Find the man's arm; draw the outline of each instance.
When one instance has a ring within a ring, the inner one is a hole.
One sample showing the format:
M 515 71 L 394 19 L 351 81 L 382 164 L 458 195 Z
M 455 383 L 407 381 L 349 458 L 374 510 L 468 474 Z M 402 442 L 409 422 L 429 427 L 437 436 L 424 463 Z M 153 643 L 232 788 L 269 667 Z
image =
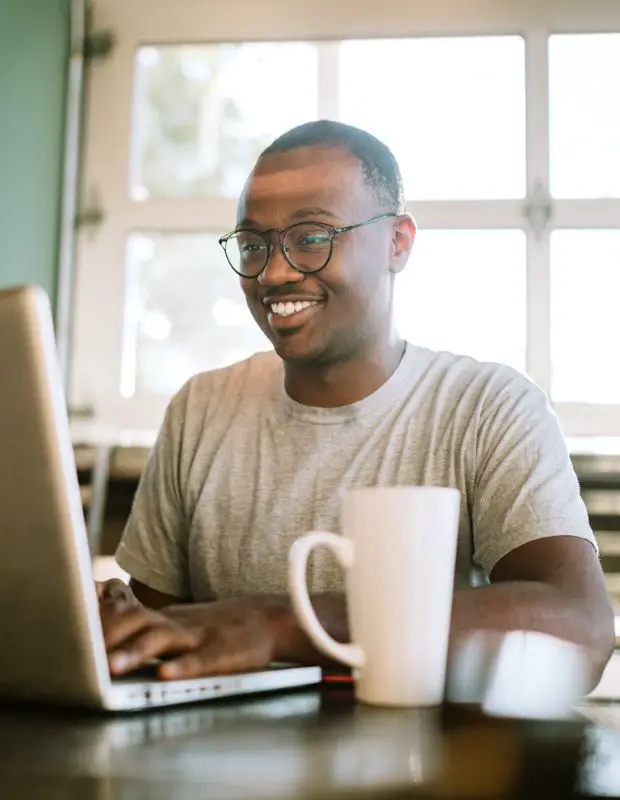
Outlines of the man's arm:
M 554 536 L 524 544 L 504 557 L 492 571 L 490 586 L 456 590 L 454 595 L 450 642 L 452 648 L 466 633 L 477 630 L 531 630 L 550 634 L 576 643 L 587 649 L 592 667 L 592 686 L 596 685 L 614 647 L 614 616 L 605 588 L 602 572 L 594 549 L 589 542 L 576 537 Z M 278 657 L 287 660 L 316 663 L 325 659 L 316 653 L 290 614 L 283 615 L 278 642 Z M 348 640 L 344 598 L 319 596 L 314 599 L 318 618 L 335 639 Z M 283 607 L 288 601 L 281 599 Z
M 614 647 L 614 614 L 607 594 L 602 571 L 595 550 L 588 541 L 575 537 L 556 536 L 534 540 L 521 546 L 503 557 L 491 572 L 491 586 L 456 591 L 453 609 L 451 640 L 454 644 L 462 634 L 475 628 L 500 631 L 517 629 L 540 631 L 574 642 L 587 649 L 592 667 L 593 686 L 597 683 Z

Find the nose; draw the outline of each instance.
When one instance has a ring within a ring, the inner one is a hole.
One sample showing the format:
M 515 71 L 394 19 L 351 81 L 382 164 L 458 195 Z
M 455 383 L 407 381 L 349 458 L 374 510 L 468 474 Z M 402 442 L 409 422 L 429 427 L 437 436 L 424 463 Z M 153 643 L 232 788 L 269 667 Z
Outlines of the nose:
M 264 286 L 278 286 L 303 280 L 304 275 L 290 265 L 284 255 L 282 244 L 278 241 L 274 241 L 272 245 L 265 267 L 258 277 L 258 282 Z

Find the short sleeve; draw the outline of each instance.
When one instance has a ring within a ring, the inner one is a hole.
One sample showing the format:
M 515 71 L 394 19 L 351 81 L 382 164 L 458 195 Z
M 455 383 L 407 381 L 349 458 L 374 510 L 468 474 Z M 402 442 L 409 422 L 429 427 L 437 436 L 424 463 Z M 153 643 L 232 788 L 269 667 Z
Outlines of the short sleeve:
M 183 407 L 181 395 L 177 395 L 168 406 L 163 423 L 139 484 L 133 504 L 131 513 L 116 554 L 117 563 L 136 580 L 155 590 L 182 599 L 191 597 L 188 569 L 188 526 L 185 518 L 182 488 L 179 474 L 183 424 Z
M 557 418 L 543 392 L 520 373 L 509 371 L 508 378 L 482 409 L 477 436 L 476 467 L 472 507 L 474 550 L 474 561 L 482 567 L 488 576 L 499 560 L 517 547 L 536 539 L 563 535 L 588 539 L 596 549 L 596 543 L 580 493 L 579 486 Z

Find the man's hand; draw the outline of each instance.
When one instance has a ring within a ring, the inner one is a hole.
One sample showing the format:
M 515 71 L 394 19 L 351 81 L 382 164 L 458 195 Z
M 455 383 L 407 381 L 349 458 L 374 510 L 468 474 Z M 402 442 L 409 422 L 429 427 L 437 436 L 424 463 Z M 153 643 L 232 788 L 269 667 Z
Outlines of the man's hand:
M 130 586 L 118 579 L 111 579 L 106 581 L 96 581 L 95 584 L 98 598 L 101 606 L 112 606 L 119 610 L 131 607 L 141 607 L 141 604 L 135 596 Z
M 263 598 L 237 598 L 206 604 L 172 606 L 158 611 L 145 608 L 135 598 L 127 600 L 123 594 L 120 599 L 101 602 L 101 616 L 111 675 L 122 675 L 147 664 L 154 659 L 162 657 L 168 659 L 159 666 L 159 677 L 165 680 L 185 679 L 243 671 L 264 667 L 276 658 L 278 632 L 283 609 Z

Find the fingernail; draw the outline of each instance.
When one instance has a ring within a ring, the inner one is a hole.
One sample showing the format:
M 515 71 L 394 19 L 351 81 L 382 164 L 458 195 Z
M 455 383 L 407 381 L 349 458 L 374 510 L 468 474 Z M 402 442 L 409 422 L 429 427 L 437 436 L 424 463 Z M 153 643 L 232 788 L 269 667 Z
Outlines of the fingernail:
M 177 679 L 180 675 L 180 670 L 178 665 L 173 662 L 168 662 L 161 665 L 159 671 L 162 678 L 169 679 Z
M 109 659 L 109 665 L 111 670 L 115 672 L 121 672 L 127 669 L 130 663 L 130 660 L 127 654 L 122 652 L 118 652 L 111 655 Z

